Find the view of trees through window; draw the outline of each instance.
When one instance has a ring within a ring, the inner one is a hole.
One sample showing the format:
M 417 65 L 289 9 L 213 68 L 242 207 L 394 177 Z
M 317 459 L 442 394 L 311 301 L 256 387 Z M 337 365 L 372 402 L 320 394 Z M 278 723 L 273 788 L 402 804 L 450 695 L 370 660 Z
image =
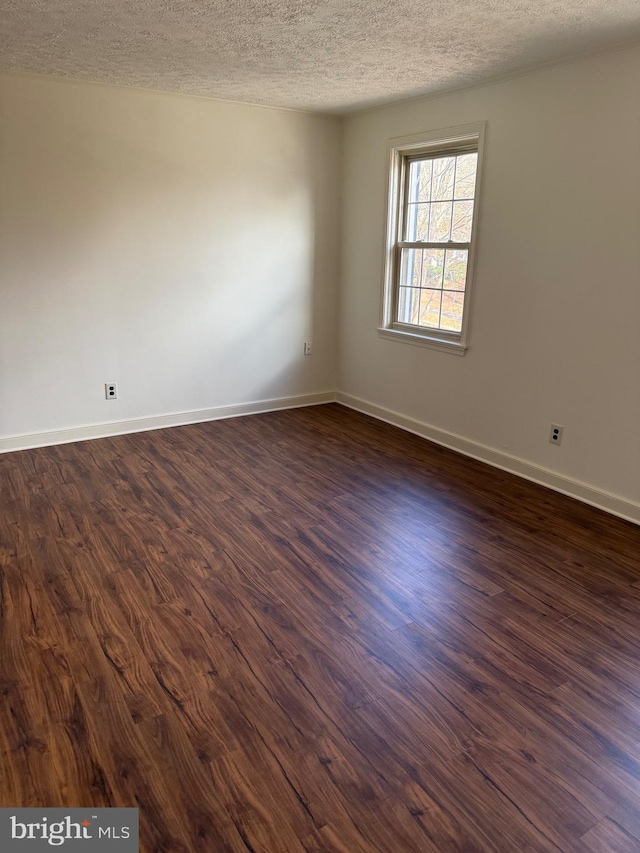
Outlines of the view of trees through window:
M 403 228 L 397 309 L 397 320 L 402 323 L 455 332 L 461 331 L 473 213 L 477 165 L 477 152 L 408 160 L 407 165 L 407 181 L 403 214 Z

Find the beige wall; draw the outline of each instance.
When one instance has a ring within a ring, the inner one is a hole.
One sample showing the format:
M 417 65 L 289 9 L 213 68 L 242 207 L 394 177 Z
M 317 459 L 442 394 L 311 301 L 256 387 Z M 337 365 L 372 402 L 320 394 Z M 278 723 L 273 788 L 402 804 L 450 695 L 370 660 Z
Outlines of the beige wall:
M 487 458 L 517 470 L 520 459 L 635 502 L 640 502 L 640 50 L 636 48 L 566 65 L 461 93 L 391 106 L 351 116 L 345 124 L 342 317 L 340 389 L 348 395 L 431 426 L 431 435 Z M 468 353 L 463 357 L 380 338 L 377 334 L 382 260 L 386 145 L 389 138 L 483 120 L 487 123 L 474 301 Z M 547 443 L 551 422 L 565 425 L 562 447 Z
M 0 76 L 0 437 L 224 406 L 334 389 L 336 380 L 336 337 L 340 124 L 337 119 L 51 79 Z M 103 386 L 106 381 L 118 381 L 120 400 L 105 402 Z M 303 357 L 303 341 L 313 339 L 313 356 Z

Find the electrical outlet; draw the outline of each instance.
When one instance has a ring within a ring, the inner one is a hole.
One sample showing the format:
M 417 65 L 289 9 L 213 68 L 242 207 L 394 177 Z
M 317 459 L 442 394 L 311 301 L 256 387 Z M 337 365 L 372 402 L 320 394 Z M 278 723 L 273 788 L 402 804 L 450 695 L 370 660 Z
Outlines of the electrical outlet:
M 304 347 L 304 355 L 309 357 L 312 353 L 312 343 L 310 342 L 305 342 Z
M 105 399 L 110 400 L 117 399 L 118 395 L 117 390 L 117 383 L 105 383 Z
M 554 424 L 552 424 L 550 429 L 549 440 L 550 443 L 560 445 L 562 441 L 563 431 L 563 426 Z

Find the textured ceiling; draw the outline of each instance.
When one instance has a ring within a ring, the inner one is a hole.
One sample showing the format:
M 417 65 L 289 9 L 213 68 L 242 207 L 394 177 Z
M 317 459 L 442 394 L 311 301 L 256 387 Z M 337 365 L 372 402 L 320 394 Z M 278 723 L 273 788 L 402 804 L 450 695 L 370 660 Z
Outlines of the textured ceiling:
M 472 83 L 640 38 L 640 0 L 325 0 L 87 0 L 0 0 L 0 69 L 61 75 L 256 103 L 325 111 L 339 111 Z

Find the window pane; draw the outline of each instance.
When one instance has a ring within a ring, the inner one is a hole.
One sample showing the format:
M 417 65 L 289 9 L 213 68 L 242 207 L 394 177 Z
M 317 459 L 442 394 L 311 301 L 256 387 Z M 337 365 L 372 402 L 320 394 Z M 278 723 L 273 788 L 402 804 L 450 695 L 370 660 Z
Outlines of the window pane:
M 451 231 L 451 239 L 457 242 L 469 242 L 471 239 L 471 235 L 474 201 L 455 201 L 453 204 L 453 223 Z
M 453 197 L 456 156 L 434 159 L 432 162 L 432 186 L 431 201 L 446 200 L 451 200 Z
M 442 288 L 442 283 L 444 271 L 445 250 L 441 249 L 425 249 L 421 251 L 423 255 L 421 286 L 429 288 Z
M 426 241 L 428 232 L 429 212 L 430 205 L 427 203 L 408 204 L 407 215 L 407 220 L 405 232 L 405 239 L 409 242 Z
M 438 202 L 430 204 L 430 217 L 428 235 L 428 242 L 445 242 L 450 238 L 452 222 L 452 202 Z M 464 204 L 469 202 L 458 202 L 458 204 Z
M 401 267 L 396 318 L 398 322 L 436 329 L 440 328 L 457 332 L 461 331 L 468 260 L 468 251 L 459 249 L 407 249 L 401 250 Z
M 421 292 L 419 325 L 435 328 L 439 328 L 440 308 L 442 292 L 438 290 L 431 290 L 423 289 Z
M 417 325 L 419 321 L 420 297 L 421 290 L 414 288 L 400 287 L 399 291 L 397 316 L 399 322 Z
M 468 154 L 460 155 L 457 158 L 454 199 L 473 199 L 475 192 L 475 185 L 477 165 L 477 153 L 472 153 Z
M 400 285 L 404 287 L 420 287 L 422 256 L 422 250 L 410 249 L 402 249 L 402 257 L 400 277 Z
M 443 291 L 442 298 L 440 321 L 440 328 L 457 332 L 461 331 L 464 297 L 464 293 L 455 293 Z
M 451 290 L 464 291 L 466 285 L 468 250 L 446 250 L 446 257 L 444 275 L 444 288 Z
M 408 241 L 416 241 L 417 219 L 418 209 L 416 205 L 412 203 L 407 206 L 405 228 L 405 235 L 404 239 Z
M 416 203 L 419 199 L 419 186 L 420 164 L 412 161 L 409 166 L 407 197 L 407 201 L 410 203 Z
M 431 184 L 432 160 L 420 160 L 410 162 L 409 175 L 408 198 L 408 202 L 420 202 L 430 201 L 431 197 Z

